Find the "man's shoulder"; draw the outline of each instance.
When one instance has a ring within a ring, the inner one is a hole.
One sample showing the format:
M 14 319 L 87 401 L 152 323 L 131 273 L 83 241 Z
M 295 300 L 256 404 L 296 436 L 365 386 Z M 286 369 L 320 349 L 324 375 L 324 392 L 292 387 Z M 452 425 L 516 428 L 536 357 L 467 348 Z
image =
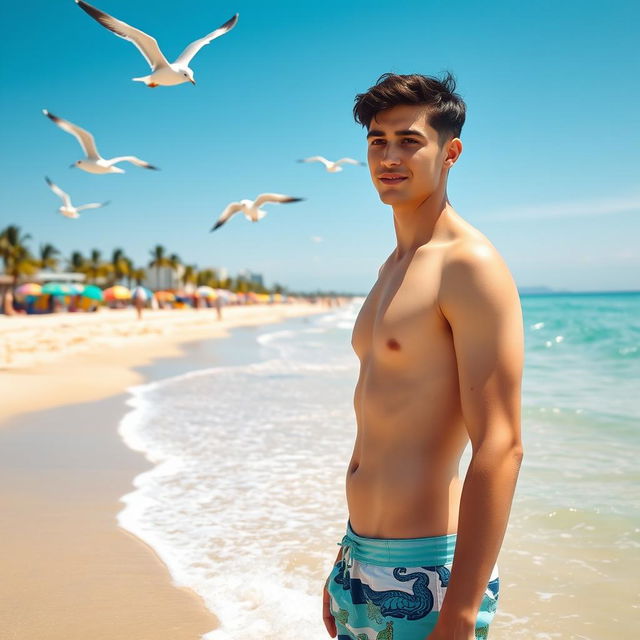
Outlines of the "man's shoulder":
M 469 232 L 460 235 L 446 245 L 443 254 L 442 269 L 451 279 L 461 275 L 469 275 L 474 272 L 508 270 L 504 260 L 496 248 L 485 235 L 472 227 Z
M 443 256 L 441 281 L 439 298 L 442 304 L 447 305 L 457 301 L 472 303 L 474 300 L 478 303 L 492 299 L 517 296 L 516 286 L 507 264 L 495 246 L 481 232 L 464 234 L 447 246 Z

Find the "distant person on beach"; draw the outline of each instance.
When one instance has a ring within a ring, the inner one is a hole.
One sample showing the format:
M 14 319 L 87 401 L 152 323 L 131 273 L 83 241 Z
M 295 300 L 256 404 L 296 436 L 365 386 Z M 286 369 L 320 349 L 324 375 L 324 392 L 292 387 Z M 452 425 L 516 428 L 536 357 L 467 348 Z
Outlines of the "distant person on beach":
M 469 640 L 486 637 L 497 606 L 499 587 L 497 559 L 503 541 L 523 452 L 520 432 L 521 382 L 524 357 L 522 313 L 518 293 L 509 269 L 491 242 L 454 210 L 447 197 L 447 176 L 463 151 L 460 136 L 466 113 L 465 103 L 455 92 L 455 80 L 448 72 L 441 80 L 428 76 L 384 74 L 371 89 L 355 98 L 354 117 L 367 129 L 368 161 L 372 181 L 383 203 L 392 206 L 397 245 L 380 269 L 377 281 L 362 306 L 353 330 L 352 343 L 361 365 L 354 401 L 358 433 L 345 479 L 349 519 L 337 558 L 323 591 L 323 619 L 330 635 L 344 640 L 357 638 L 405 640 Z M 470 439 L 472 458 L 462 485 L 458 469 L 461 455 Z
M 147 296 L 143 288 L 139 286 L 134 290 L 134 304 L 136 311 L 138 320 L 142 320 L 143 309 L 145 305 Z
M 217 316 L 217 320 L 220 321 L 222 320 L 222 310 L 223 302 L 222 297 L 218 294 L 215 299 L 214 304 L 216 310 Z

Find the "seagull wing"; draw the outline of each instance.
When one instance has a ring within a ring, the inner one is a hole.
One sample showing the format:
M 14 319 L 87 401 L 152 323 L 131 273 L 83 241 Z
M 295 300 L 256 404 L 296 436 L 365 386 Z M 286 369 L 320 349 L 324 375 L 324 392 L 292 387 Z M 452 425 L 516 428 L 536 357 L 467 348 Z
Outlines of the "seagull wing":
M 239 14 L 236 13 L 234 16 L 218 28 L 204 37 L 189 44 L 176 60 L 175 64 L 182 66 L 188 66 L 193 57 L 197 54 L 200 49 L 211 42 L 213 40 L 223 35 L 232 29 L 235 25 L 237 23 Z
M 61 189 L 55 184 L 46 176 L 45 179 L 51 190 L 58 196 L 62 199 L 65 207 L 72 207 L 71 201 L 69 195 Z
M 156 170 L 159 169 L 155 166 L 134 156 L 122 156 L 110 159 L 107 161 L 110 166 L 116 164 L 120 162 L 129 162 L 137 166 L 143 167 L 147 169 Z
M 111 202 L 107 201 L 103 203 L 91 203 L 83 205 L 76 207 L 76 210 L 79 211 L 91 209 L 95 209 L 100 208 L 106 206 Z
M 328 160 L 322 156 L 314 156 L 298 161 L 301 162 L 308 162 L 306 163 L 315 162 L 320 162 L 326 166 L 327 168 L 333 164 Z
M 335 162 L 336 165 L 345 164 L 350 164 L 355 165 L 364 166 L 365 163 L 360 162 L 354 159 L 346 157 L 339 160 Z
M 43 113 L 59 127 L 66 132 L 74 136 L 78 141 L 87 157 L 93 159 L 97 159 L 100 157 L 92 134 L 78 126 L 68 121 L 58 117 L 43 109 Z
M 163 66 L 169 66 L 168 62 L 162 53 L 155 38 L 105 13 L 82 0 L 75 0 L 79 7 L 98 22 L 118 36 L 131 42 L 137 47 L 154 71 Z
M 277 203 L 286 203 L 295 202 L 303 200 L 302 198 L 298 198 L 280 194 L 270 193 L 266 193 L 258 195 L 254 202 L 254 207 L 259 208 L 263 204 L 270 202 Z
M 243 210 L 243 205 L 239 202 L 231 202 L 225 209 L 215 224 L 210 231 L 214 231 L 220 227 L 226 222 L 236 213 Z

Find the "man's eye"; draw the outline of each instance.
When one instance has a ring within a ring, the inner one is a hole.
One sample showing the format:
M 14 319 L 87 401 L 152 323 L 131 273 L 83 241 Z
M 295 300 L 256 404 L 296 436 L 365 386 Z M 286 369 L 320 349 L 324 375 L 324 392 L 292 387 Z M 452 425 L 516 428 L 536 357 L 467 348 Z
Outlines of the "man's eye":
M 405 138 L 404 137 L 403 142 L 413 143 L 418 144 L 418 141 L 414 139 L 410 138 Z
M 373 145 L 377 145 L 385 143 L 383 139 L 373 139 L 370 144 Z

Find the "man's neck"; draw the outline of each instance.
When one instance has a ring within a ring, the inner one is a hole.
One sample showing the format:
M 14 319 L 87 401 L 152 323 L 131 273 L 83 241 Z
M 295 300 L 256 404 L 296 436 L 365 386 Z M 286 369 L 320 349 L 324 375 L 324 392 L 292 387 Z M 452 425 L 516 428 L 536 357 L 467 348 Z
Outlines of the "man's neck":
M 454 213 L 447 197 L 446 190 L 444 188 L 435 192 L 423 201 L 419 203 L 413 203 L 405 205 L 394 205 L 393 209 L 395 230 L 397 239 L 396 258 L 401 259 L 409 253 L 415 252 L 420 246 L 440 240 L 447 240 L 450 236 L 448 218 Z

